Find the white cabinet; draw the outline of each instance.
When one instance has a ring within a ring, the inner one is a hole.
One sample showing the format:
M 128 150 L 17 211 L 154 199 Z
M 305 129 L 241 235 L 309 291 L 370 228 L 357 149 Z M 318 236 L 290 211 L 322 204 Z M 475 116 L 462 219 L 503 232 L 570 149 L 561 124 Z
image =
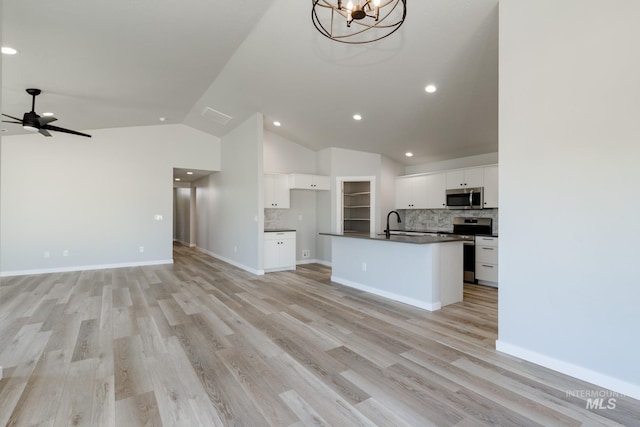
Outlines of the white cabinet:
M 396 178 L 396 209 L 427 209 L 427 175 L 420 175 L 418 176 L 409 176 Z
M 287 174 L 264 174 L 264 208 L 289 208 L 290 206 L 289 182 Z
M 446 171 L 446 185 L 447 189 L 468 188 L 483 187 L 484 183 L 484 167 L 464 169 Z
M 295 270 L 296 266 L 296 235 L 295 231 L 287 231 L 283 232 L 264 232 L 264 271 L 291 270 Z
M 326 176 L 294 173 L 289 175 L 289 187 L 292 189 L 321 190 L 330 190 L 330 178 Z
M 441 209 L 446 208 L 446 173 L 442 172 L 428 175 L 425 176 L 426 180 L 426 193 L 427 197 L 426 204 L 426 209 Z
M 476 236 L 475 250 L 476 260 L 475 278 L 480 282 L 490 282 L 492 283 L 486 283 L 497 287 L 498 277 L 498 237 L 482 236 Z
M 498 208 L 498 166 L 496 165 L 494 166 L 487 166 L 483 168 L 484 178 L 484 208 Z

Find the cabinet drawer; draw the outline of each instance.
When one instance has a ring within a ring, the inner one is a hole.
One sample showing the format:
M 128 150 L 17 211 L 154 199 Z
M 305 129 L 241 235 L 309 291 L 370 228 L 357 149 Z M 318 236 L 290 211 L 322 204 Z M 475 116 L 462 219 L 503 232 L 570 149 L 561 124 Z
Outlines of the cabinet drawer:
M 264 235 L 264 240 L 278 240 L 295 239 L 297 233 L 293 232 L 265 232 Z
M 476 265 L 475 277 L 479 280 L 494 282 L 498 283 L 498 265 L 496 264 L 485 263 L 481 262 L 477 262 Z
M 480 245 L 476 245 L 476 261 L 479 262 L 494 264 L 498 264 L 498 247 L 492 246 Z
M 498 245 L 498 238 L 496 237 L 484 236 L 476 236 L 475 243 L 476 241 L 476 245 L 487 246 L 493 246 L 497 247 Z

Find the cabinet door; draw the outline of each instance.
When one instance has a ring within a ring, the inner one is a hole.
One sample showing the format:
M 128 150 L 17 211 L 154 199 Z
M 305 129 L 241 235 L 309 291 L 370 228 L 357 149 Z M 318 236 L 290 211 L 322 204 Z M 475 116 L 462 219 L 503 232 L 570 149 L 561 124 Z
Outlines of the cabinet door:
M 279 267 L 291 267 L 296 265 L 296 240 L 289 238 L 285 239 L 279 240 L 280 243 L 279 248 L 279 254 L 280 258 L 279 263 Z
M 287 175 L 280 174 L 276 174 L 274 181 L 274 199 L 278 208 L 290 208 L 290 197 L 288 177 Z
M 280 262 L 279 240 L 271 239 L 265 239 L 264 244 L 264 269 L 278 268 Z
M 454 170 L 446 172 L 446 189 L 455 189 L 464 187 L 464 170 Z
M 313 175 L 293 173 L 295 174 L 289 174 L 290 178 L 290 187 L 293 189 L 313 189 Z
M 270 174 L 264 174 L 264 208 L 276 208 L 276 202 L 274 198 L 274 179 L 275 181 L 274 175 Z
M 437 174 L 426 175 L 426 190 L 427 198 L 426 209 L 441 209 L 446 208 L 446 173 L 437 173 Z
M 281 174 L 264 174 L 264 187 L 265 191 L 264 198 L 264 208 L 289 208 L 290 206 L 289 184 L 287 175 Z
M 417 176 L 412 178 L 412 184 L 411 188 L 412 196 L 413 201 L 412 206 L 413 209 L 426 209 L 428 204 L 427 197 L 428 190 L 427 187 L 427 175 L 422 176 Z
M 329 190 L 330 188 L 330 180 L 329 176 L 325 176 L 315 175 L 313 177 L 313 181 L 314 189 L 317 190 Z
M 480 167 L 476 168 L 464 169 L 464 182 L 465 186 L 471 188 L 480 187 L 484 186 L 484 167 Z
M 478 168 L 463 169 L 448 171 L 446 173 L 446 183 L 447 189 L 483 187 L 484 179 L 484 168 L 480 167 Z
M 407 209 L 411 208 L 411 204 L 412 200 L 411 195 L 411 177 L 402 177 L 396 179 L 396 201 L 395 205 L 396 209 Z
M 413 176 L 397 178 L 396 181 L 396 209 L 427 209 L 427 176 L 422 175 L 420 176 Z
M 484 168 L 484 208 L 498 208 L 498 199 L 499 195 L 498 186 L 498 166 L 489 166 Z

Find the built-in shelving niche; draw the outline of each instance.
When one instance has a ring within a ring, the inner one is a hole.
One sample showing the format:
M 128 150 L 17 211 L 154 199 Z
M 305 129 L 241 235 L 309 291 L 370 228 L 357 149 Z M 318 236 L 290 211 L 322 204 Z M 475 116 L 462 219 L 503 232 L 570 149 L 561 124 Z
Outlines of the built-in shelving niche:
M 343 224 L 343 233 L 350 233 L 369 234 L 371 229 L 372 214 L 371 197 L 371 181 L 344 181 L 342 186 Z

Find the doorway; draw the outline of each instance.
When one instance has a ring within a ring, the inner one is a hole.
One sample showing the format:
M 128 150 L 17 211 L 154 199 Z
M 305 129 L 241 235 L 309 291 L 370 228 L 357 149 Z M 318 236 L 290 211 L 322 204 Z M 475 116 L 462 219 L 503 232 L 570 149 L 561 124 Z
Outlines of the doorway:
M 337 206 L 337 214 L 338 212 L 337 224 L 338 232 L 348 234 L 367 234 L 375 233 L 375 177 L 338 177 L 338 186 L 341 190 L 338 195 Z

